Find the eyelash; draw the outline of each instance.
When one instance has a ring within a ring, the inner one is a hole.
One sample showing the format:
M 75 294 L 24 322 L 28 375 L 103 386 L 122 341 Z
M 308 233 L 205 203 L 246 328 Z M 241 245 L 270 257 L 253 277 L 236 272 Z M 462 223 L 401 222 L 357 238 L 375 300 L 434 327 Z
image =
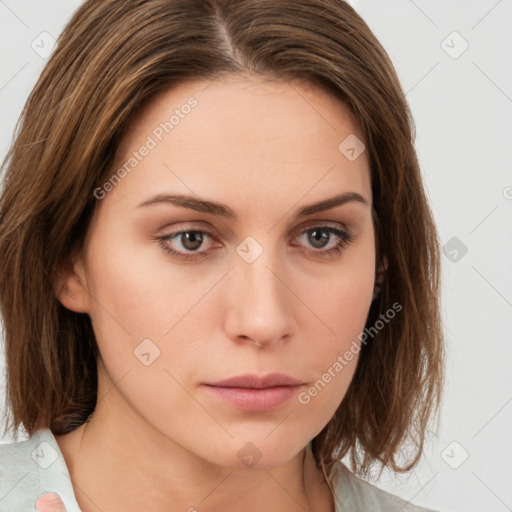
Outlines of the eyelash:
M 288 240 L 296 238 L 308 232 L 320 229 L 335 235 L 340 239 L 335 246 L 329 249 L 312 250 L 307 251 L 315 256 L 319 256 L 323 258 L 334 257 L 342 252 L 349 244 L 353 242 L 355 237 L 346 232 L 334 227 L 325 225 L 313 226 L 303 229 L 296 234 L 294 233 Z M 216 238 L 209 231 L 196 229 L 179 230 L 163 237 L 156 237 L 160 246 L 164 251 L 172 256 L 188 260 L 193 261 L 206 257 L 206 252 L 182 253 L 171 248 L 166 244 L 170 240 L 176 238 L 185 233 L 198 233 L 205 234 L 212 239 Z

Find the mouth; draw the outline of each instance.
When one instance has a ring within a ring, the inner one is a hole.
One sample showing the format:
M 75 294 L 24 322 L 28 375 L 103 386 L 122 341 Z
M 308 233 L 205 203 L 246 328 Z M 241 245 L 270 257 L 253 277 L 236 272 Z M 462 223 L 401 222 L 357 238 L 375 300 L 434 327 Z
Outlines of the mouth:
M 214 382 L 204 384 L 204 387 L 212 394 L 223 401 L 244 411 L 263 412 L 276 409 L 288 402 L 298 391 L 305 383 L 301 381 L 284 374 L 271 374 L 264 376 L 250 375 L 248 374 L 229 378 Z

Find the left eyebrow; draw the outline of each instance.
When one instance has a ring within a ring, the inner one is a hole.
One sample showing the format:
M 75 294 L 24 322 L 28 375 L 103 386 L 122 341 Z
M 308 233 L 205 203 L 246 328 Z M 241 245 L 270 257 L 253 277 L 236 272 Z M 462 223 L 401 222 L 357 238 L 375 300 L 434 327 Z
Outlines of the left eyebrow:
M 199 198 L 197 196 L 178 194 L 158 194 L 147 199 L 138 205 L 137 208 L 148 206 L 161 203 L 168 203 L 180 207 L 227 218 L 236 219 L 237 215 L 231 208 L 224 204 Z M 354 202 L 362 204 L 368 207 L 369 203 L 361 194 L 354 192 L 346 192 L 303 207 L 297 213 L 297 218 L 301 218 L 316 213 L 328 210 L 347 203 Z
M 350 202 L 354 202 L 362 204 L 368 207 L 369 203 L 361 194 L 354 192 L 347 192 L 304 207 L 299 210 L 296 217 L 301 218 L 305 216 L 320 212 L 334 208 Z

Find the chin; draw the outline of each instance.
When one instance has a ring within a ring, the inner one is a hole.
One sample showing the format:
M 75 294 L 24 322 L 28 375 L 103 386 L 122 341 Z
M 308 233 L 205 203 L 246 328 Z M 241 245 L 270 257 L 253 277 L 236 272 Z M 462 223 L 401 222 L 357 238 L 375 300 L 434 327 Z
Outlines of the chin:
M 248 469 L 262 470 L 275 468 L 283 465 L 287 463 L 300 453 L 307 445 L 309 441 L 301 439 L 291 439 L 297 434 L 291 434 L 287 436 L 282 434 L 279 436 L 272 432 L 269 437 L 268 432 L 259 436 L 254 434 L 240 435 L 224 444 L 220 443 L 210 447 L 211 449 L 206 458 L 216 464 L 233 470 Z

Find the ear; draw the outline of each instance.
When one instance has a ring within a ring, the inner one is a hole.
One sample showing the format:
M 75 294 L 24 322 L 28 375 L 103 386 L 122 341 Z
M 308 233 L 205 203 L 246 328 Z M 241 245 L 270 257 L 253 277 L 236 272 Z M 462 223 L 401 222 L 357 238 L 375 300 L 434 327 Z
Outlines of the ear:
M 388 266 L 388 260 L 384 254 L 379 265 L 378 263 L 377 269 L 376 267 L 375 284 L 374 291 L 372 301 L 379 297 L 383 285 L 387 270 Z
M 80 313 L 89 313 L 90 299 L 84 269 L 83 261 L 81 255 L 72 261 L 68 261 L 59 266 L 54 275 L 54 287 L 56 297 L 63 306 L 72 311 Z

